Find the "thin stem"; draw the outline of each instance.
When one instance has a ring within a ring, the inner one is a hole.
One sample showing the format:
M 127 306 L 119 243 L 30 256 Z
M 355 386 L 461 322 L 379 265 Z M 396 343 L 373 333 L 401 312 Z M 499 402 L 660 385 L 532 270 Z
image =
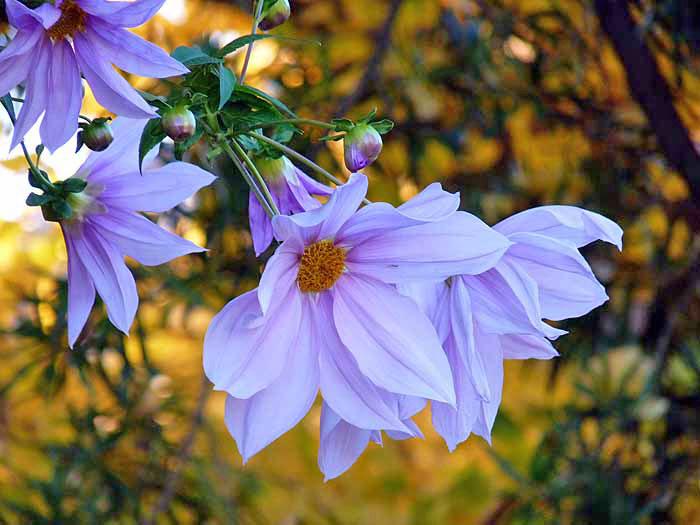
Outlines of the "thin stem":
M 275 215 L 279 215 L 280 213 L 265 181 L 255 165 L 234 137 L 231 142 L 235 151 L 238 155 L 248 167 L 255 177 L 258 183 L 269 203 L 271 208 Z
M 271 219 L 275 214 L 271 208 L 262 192 L 257 186 L 251 175 L 247 171 L 246 167 L 238 157 L 224 137 L 221 137 L 218 142 L 236 166 L 249 186 L 256 196 L 261 205 Z
M 296 119 L 284 119 L 255 124 L 237 131 L 237 133 L 252 131 L 256 129 L 271 127 L 284 124 L 307 124 L 327 129 L 335 129 L 335 125 L 317 120 L 298 118 Z
M 53 183 L 49 180 L 33 162 L 25 144 L 24 140 L 21 140 L 20 143 L 26 160 L 29 166 L 30 171 L 48 187 L 48 188 L 53 189 L 54 187 Z M 15 126 L 16 122 L 12 115 L 8 113 L 10 119 L 13 126 Z M 13 101 L 17 101 L 24 102 L 23 100 L 16 97 L 11 97 Z
M 266 136 L 255 133 L 247 132 L 246 135 L 261 141 L 265 142 L 278 149 L 290 157 L 291 157 L 302 163 L 329 179 L 337 185 L 343 185 L 344 183 L 339 179 L 309 159 L 283 144 L 280 143 Z M 363 199 L 364 203 L 369 204 L 371 201 Z
M 241 84 L 242 85 L 244 81 L 252 52 L 254 41 L 251 41 L 247 49 L 245 58 L 242 70 L 240 75 L 238 79 L 236 80 L 235 85 Z M 256 9 L 252 26 L 251 35 L 255 35 L 257 31 L 261 16 L 264 3 L 264 0 L 257 0 Z

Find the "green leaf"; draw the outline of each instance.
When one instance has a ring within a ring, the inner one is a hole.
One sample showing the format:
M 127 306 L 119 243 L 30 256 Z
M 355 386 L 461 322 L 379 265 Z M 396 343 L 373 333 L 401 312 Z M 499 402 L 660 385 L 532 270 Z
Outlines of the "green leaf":
M 377 109 L 375 106 L 370 112 L 363 117 L 357 120 L 357 124 L 364 123 L 366 124 L 370 122 L 374 117 L 376 115 Z
M 30 193 L 26 199 L 27 206 L 41 206 L 53 200 L 53 196 L 45 193 L 40 195 L 35 193 Z
M 72 209 L 70 205 L 65 201 L 60 199 L 51 201 L 50 206 L 51 208 L 56 214 L 60 219 L 69 219 L 72 215 Z
M 353 121 L 345 118 L 339 119 L 334 119 L 330 122 L 335 126 L 335 131 L 340 132 L 347 132 L 351 130 L 355 125 Z
M 219 64 L 219 104 L 218 109 L 221 110 L 231 97 L 235 86 L 236 78 L 232 71 L 223 64 Z
M 16 116 L 14 110 L 13 102 L 11 97 L 9 93 L 1 97 L 0 96 L 0 101 L 7 112 L 13 124 L 14 124 L 16 120 Z
M 224 62 L 221 58 L 211 56 L 207 54 L 198 46 L 187 47 L 185 46 L 180 46 L 171 53 L 171 56 L 186 66 L 192 66 Z
M 291 111 L 285 104 L 264 92 L 250 86 L 239 85 L 235 87 L 235 92 L 244 93 L 264 100 L 281 112 L 291 118 L 298 118 L 296 114 Z
M 371 125 L 378 133 L 382 134 L 386 134 L 394 128 L 394 122 L 388 119 L 383 119 L 383 120 L 371 123 Z
M 84 144 L 83 137 L 83 132 L 82 130 L 78 132 L 76 139 L 76 148 L 75 153 L 76 153 L 81 149 Z
M 142 172 L 142 166 L 143 160 L 147 154 L 165 138 L 166 134 L 161 125 L 161 118 L 157 117 L 149 120 L 145 127 L 141 136 L 139 147 L 139 171 Z
M 258 40 L 269 38 L 275 38 L 281 40 L 292 41 L 304 43 L 308 43 L 320 46 L 322 44 L 317 41 L 307 39 L 303 39 L 281 35 L 264 33 L 264 34 L 247 35 L 242 37 L 237 38 L 227 44 L 216 52 L 217 57 L 223 57 L 235 51 L 240 48 Z

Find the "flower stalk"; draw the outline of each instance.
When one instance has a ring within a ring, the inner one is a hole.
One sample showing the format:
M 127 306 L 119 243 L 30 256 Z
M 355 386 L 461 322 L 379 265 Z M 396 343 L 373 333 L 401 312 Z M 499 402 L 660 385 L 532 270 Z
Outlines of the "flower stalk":
M 242 70 L 238 79 L 236 80 L 235 85 L 242 84 L 244 83 L 245 78 L 252 53 L 254 42 L 251 41 L 247 49 Z M 257 0 L 256 7 L 251 34 L 253 37 L 257 32 L 262 15 L 264 0 Z

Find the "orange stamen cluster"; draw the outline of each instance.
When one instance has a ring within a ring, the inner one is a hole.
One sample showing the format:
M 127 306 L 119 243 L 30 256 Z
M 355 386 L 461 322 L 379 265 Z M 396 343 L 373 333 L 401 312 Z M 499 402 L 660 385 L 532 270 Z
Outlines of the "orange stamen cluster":
M 86 13 L 78 6 L 69 0 L 65 0 L 60 7 L 62 14 L 58 21 L 47 30 L 48 37 L 56 41 L 68 37 L 72 37 L 77 30 L 83 31 L 85 28 Z
M 298 286 L 302 292 L 320 292 L 330 288 L 343 273 L 346 251 L 342 248 L 335 246 L 330 240 L 323 240 L 310 245 L 305 248 L 301 258 L 297 278 Z

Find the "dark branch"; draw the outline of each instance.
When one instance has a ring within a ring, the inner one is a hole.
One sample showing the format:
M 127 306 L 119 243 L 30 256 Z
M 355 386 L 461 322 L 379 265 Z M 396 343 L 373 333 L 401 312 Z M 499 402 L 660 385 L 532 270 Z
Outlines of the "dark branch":
M 694 202 L 700 205 L 700 158 L 673 104 L 673 96 L 667 83 L 660 73 L 654 58 L 629 11 L 627 0 L 595 0 L 595 9 L 602 28 L 610 39 L 626 71 L 628 83 L 633 96 L 646 115 L 657 138 L 659 146 L 671 166 L 679 171 L 689 185 Z

